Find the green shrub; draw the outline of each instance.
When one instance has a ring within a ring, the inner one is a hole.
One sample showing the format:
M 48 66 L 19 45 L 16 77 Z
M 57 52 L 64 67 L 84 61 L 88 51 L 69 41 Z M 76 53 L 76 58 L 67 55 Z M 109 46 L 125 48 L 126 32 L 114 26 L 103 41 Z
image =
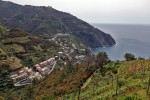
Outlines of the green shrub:
M 125 97 L 125 99 L 123 100 L 143 100 L 141 98 L 135 95 L 133 95 Z
M 118 86 L 121 87 L 125 85 L 126 83 L 126 81 L 124 80 L 119 80 L 118 82 Z

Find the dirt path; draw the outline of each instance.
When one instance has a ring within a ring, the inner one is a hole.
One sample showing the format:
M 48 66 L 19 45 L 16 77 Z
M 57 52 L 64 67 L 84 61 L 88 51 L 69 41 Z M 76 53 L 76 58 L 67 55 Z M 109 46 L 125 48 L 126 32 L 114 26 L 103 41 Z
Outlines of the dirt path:
M 84 89 L 89 83 L 93 77 L 93 75 L 91 75 L 86 81 L 81 88 L 82 89 Z

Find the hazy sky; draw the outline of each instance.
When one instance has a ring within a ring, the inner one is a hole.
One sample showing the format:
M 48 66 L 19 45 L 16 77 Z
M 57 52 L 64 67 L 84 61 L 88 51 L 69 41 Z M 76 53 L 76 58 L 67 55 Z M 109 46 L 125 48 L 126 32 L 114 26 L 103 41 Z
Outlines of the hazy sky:
M 56 9 L 61 11 L 68 12 L 76 16 L 81 19 L 90 23 L 118 23 L 137 24 L 150 24 L 150 0 L 4 0 L 7 1 L 11 1 L 20 4 L 24 5 L 26 4 L 30 5 L 47 6 L 51 6 Z

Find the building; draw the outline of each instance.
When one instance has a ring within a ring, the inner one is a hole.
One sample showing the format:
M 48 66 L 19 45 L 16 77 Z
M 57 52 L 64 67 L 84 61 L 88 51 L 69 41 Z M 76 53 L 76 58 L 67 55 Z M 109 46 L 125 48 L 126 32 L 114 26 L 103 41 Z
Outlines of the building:
M 33 73 L 32 69 L 27 67 L 23 68 L 22 69 L 17 71 L 10 74 L 10 78 L 11 78 L 15 86 L 23 86 L 21 85 L 31 84 L 32 83 L 32 79 L 29 79 L 29 75 L 30 77 Z M 26 80 L 28 81 L 25 81 Z
M 35 65 L 36 70 L 43 75 L 48 74 L 51 70 L 53 66 L 53 65 L 55 62 L 55 58 L 51 58 L 47 60 Z

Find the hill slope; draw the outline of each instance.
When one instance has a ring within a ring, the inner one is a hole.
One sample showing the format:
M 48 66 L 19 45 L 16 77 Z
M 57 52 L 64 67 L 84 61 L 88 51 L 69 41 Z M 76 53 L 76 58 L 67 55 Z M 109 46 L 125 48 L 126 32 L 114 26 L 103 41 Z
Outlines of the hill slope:
M 87 48 L 83 45 L 77 45 L 80 44 L 73 36 L 69 35 L 65 36 L 57 37 L 52 41 L 37 37 L 22 30 L 16 29 L 8 29 L 0 24 L 0 82 L 1 80 L 0 89 L 0 98 L 7 98 L 12 97 L 16 98 L 13 100 L 17 100 L 18 93 L 26 93 L 27 90 L 28 92 L 27 86 L 20 88 L 14 87 L 12 82 L 9 76 L 10 72 L 14 72 L 19 69 L 25 67 L 23 66 L 33 67 L 33 65 L 41 62 L 47 59 L 47 58 L 54 57 L 56 56 L 58 52 L 63 51 L 63 50 L 62 46 L 60 46 L 59 42 L 63 42 L 62 43 L 63 46 L 64 43 L 70 47 L 71 47 L 72 43 L 73 43 L 76 48 L 78 52 L 77 54 L 75 50 L 73 51 L 75 52 L 69 53 L 71 58 L 72 57 L 73 59 L 75 55 L 87 54 L 85 53 L 87 52 L 81 53 L 83 52 L 82 50 Z M 67 68 L 63 62 L 67 61 L 68 60 L 62 57 L 61 56 L 61 60 L 56 62 L 58 65 L 56 66 L 54 71 L 51 75 L 44 79 L 40 81 L 38 81 L 35 85 L 33 81 L 33 84 L 35 92 L 39 92 L 38 95 L 34 94 L 35 98 L 38 100 L 47 96 L 55 94 L 58 95 L 62 92 L 68 92 L 73 90 L 80 85 L 80 80 L 86 79 L 92 73 L 93 67 L 91 67 L 89 71 L 85 71 L 83 70 L 87 67 L 84 65 L 82 65 L 83 67 L 78 66 L 69 68 L 70 67 L 67 63 Z M 63 67 L 62 70 L 58 70 L 56 67 L 60 64 L 61 67 Z M 28 99 L 27 98 L 26 94 L 20 98 L 26 98 L 22 100 L 24 100 Z M 55 88 L 56 89 L 50 88 L 47 89 L 47 87 L 53 87 L 53 86 L 54 84 L 57 86 L 54 86 Z M 77 61 L 74 59 L 71 65 Z M 72 77 L 76 77 L 76 80 L 72 80 Z M 44 91 L 43 90 L 46 92 L 42 95 L 40 94 Z M 72 71 L 70 73 L 70 70 L 74 70 L 74 75 Z M 29 95 L 28 100 L 32 99 Z M 82 77 L 79 76 L 82 71 Z M 70 83 L 64 84 L 69 81 L 72 83 Z M 68 49 L 64 49 L 65 52 Z M 45 84 L 43 87 L 43 83 Z M 29 85 L 29 87 L 31 86 L 33 85 Z M 44 87 L 41 89 L 39 88 Z M 7 95 L 10 94 L 10 96 Z M 46 82 L 47 84 L 44 83 Z M 50 90 L 51 92 L 48 91 Z M 13 96 L 16 95 L 15 97 Z
M 147 93 L 149 77 L 150 70 L 149 63 L 150 65 L 150 60 L 135 60 L 137 61 L 119 62 L 115 62 L 107 64 L 101 71 L 97 70 L 90 78 L 92 80 L 88 81 L 87 80 L 86 86 L 83 87 L 80 95 L 80 99 L 83 100 L 87 99 L 88 98 L 89 100 L 93 99 L 94 100 L 149 100 L 150 96 L 149 93 Z M 77 99 L 77 95 L 74 94 L 76 93 L 72 93 L 72 94 L 64 96 L 64 99 L 71 100 L 75 100 Z M 118 79 L 118 87 L 117 84 L 117 77 Z M 117 97 L 116 94 L 116 88 L 117 90 Z
M 32 67 L 33 65 L 45 60 L 51 57 L 54 57 L 58 55 L 58 52 L 65 52 L 70 53 L 70 57 L 71 56 L 74 58 L 75 55 L 83 54 L 85 53 L 79 52 L 83 49 L 84 49 L 88 50 L 86 46 L 76 39 L 76 37 L 69 35 L 64 34 L 64 35 L 61 34 L 57 35 L 53 38 L 49 39 L 45 39 L 42 37 L 35 36 L 22 30 L 13 28 L 14 29 L 8 29 L 0 24 L 0 67 L 6 64 L 9 64 L 12 69 L 14 69 L 25 66 L 30 66 Z M 14 58 L 17 63 L 14 62 L 14 64 L 10 63 L 13 58 Z M 78 49 L 78 52 L 79 53 L 77 53 L 75 49 Z
M 50 37 L 54 34 L 59 33 L 70 33 L 77 37 L 78 38 L 85 44 L 88 46 L 93 48 L 103 46 L 110 46 L 115 44 L 115 40 L 111 37 L 111 35 L 105 33 L 95 28 L 87 23 L 68 13 L 62 12 L 56 10 L 51 7 L 42 7 L 30 6 L 28 5 L 24 6 L 16 4 L 10 2 L 2 1 L 0 0 L 0 22 L 7 26 L 12 27 L 19 28 L 24 30 L 30 33 L 37 35 L 41 35 L 46 37 Z
M 96 99 L 122 100 L 148 100 L 149 96 L 146 93 L 150 69 L 149 64 L 150 66 L 150 60 L 139 60 L 126 62 L 122 61 L 123 62 L 112 62 L 106 65 L 100 70 L 94 71 L 98 68 L 95 65 L 94 58 L 88 58 L 83 61 L 79 64 L 72 66 L 68 63 L 66 66 L 61 63 L 62 69 L 60 70 L 54 71 L 51 75 L 46 77 L 44 80 L 38 81 L 28 86 L 20 88 L 14 87 L 9 79 L 8 75 L 10 70 L 14 70 L 20 68 L 24 66 L 31 66 L 34 64 L 44 60 L 48 57 L 54 56 L 57 52 L 61 50 L 60 46 L 59 46 L 54 42 L 50 42 L 42 38 L 32 35 L 21 30 L 15 29 L 8 30 L 4 27 L 0 25 L 0 29 L 7 31 L 0 35 L 0 77 L 1 75 L 0 82 L 1 80 L 0 89 L 0 98 L 7 98 L 17 100 L 19 96 L 23 100 L 29 99 L 34 100 L 30 97 L 34 97 L 37 100 L 54 100 L 59 97 L 64 99 L 71 100 L 77 100 L 80 88 L 80 96 L 81 100 L 89 99 L 98 100 Z M 118 95 L 117 99 L 115 95 L 117 76 L 118 78 Z M 73 43 L 80 44 L 75 41 Z
M 49 57 L 53 55 L 53 54 L 48 51 L 54 49 L 55 51 L 59 50 L 59 46 L 58 48 L 55 43 L 51 43 L 45 40 L 39 38 L 23 31 L 21 30 L 16 29 L 12 29 L 10 30 L 9 30 L 1 36 L 0 41 L 1 45 L 0 43 L 0 67 L 4 66 L 2 65 L 6 65 L 10 66 L 11 69 L 14 69 L 19 68 L 25 66 L 25 65 L 30 66 L 43 60 L 44 60 Z

